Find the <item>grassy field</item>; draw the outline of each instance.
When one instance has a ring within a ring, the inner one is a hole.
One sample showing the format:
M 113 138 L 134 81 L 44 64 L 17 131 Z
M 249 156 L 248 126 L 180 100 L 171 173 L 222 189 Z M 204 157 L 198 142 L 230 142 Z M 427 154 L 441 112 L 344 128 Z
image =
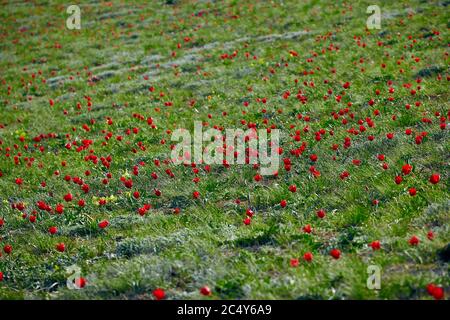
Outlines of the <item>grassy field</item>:
M 81 30 L 66 28 L 66 1 L 0 1 L 0 299 L 447 299 L 449 294 L 450 219 L 449 180 L 449 1 L 378 1 L 381 11 L 381 29 L 366 29 L 368 2 L 310 0 L 228 1 L 145 1 L 133 4 L 127 1 L 81 3 Z M 281 130 L 279 174 L 257 178 L 260 169 L 251 165 L 176 165 L 171 162 L 171 132 L 181 127 L 193 132 L 194 121 L 202 121 L 205 127 Z M 381 289 L 368 289 L 368 266 L 377 266 L 381 274 Z

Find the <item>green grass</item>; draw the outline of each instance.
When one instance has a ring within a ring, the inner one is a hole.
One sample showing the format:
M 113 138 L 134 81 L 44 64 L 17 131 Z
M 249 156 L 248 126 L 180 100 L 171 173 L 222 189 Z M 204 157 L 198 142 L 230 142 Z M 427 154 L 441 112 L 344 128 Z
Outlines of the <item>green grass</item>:
M 448 260 L 449 220 L 448 126 L 440 128 L 440 116 L 448 124 L 448 17 L 445 1 L 380 2 L 382 30 L 366 30 L 366 9 L 372 2 L 286 1 L 225 1 L 162 1 L 132 5 L 122 2 L 81 4 L 81 30 L 68 30 L 65 26 L 67 4 L 29 4 L 18 1 L 3 1 L 0 13 L 0 217 L 5 221 L 0 230 L 0 248 L 10 243 L 14 251 L 0 255 L 0 271 L 5 277 L 0 283 L 0 299 L 151 299 L 154 288 L 164 288 L 169 299 L 432 299 L 425 289 L 429 282 L 444 287 L 448 298 L 450 283 Z M 188 166 L 164 164 L 170 158 L 171 130 L 182 128 L 193 129 L 194 121 L 208 122 L 212 126 L 247 129 L 240 120 L 265 128 L 273 125 L 281 131 L 283 152 L 278 176 L 254 180 L 257 171 L 249 165 L 213 165 L 209 174 L 200 163 L 198 175 Z M 66 267 L 79 265 L 88 285 L 80 290 L 68 290 Z M 368 265 L 379 265 L 382 270 L 381 290 L 369 290 L 366 285 Z M 65 205 L 62 216 L 38 209 L 37 201 L 45 201 L 54 209 L 59 202 Z M 399 186 L 393 180 L 406 162 L 414 167 Z M 91 188 L 85 194 L 77 184 L 63 180 L 66 175 L 80 178 Z M 375 125 L 354 136 L 349 129 L 361 130 L 359 120 L 373 119 Z M 256 212 L 249 226 L 243 224 L 247 207 Z M 306 149 L 298 158 L 289 153 L 306 141 Z M 143 218 L 136 211 L 147 202 L 153 206 Z M 127 189 L 119 179 L 122 175 L 133 179 L 133 188 Z M 206 284 L 212 291 L 211 297 L 203 297 L 198 290 Z M 333 259 L 328 252 L 335 247 L 343 252 L 338 260 Z M 316 141 L 314 133 L 322 129 L 333 132 Z M 440 173 L 440 182 L 434 185 L 429 182 L 431 173 Z M 76 152 L 84 139 L 93 140 L 87 149 Z M 419 246 L 410 246 L 408 241 L 414 234 L 420 238 Z M 322 174 L 316 179 L 308 171 L 312 164 Z M 382 250 L 373 251 L 369 243 L 379 239 Z M 302 260 L 305 252 L 312 252 L 315 258 L 309 263 Z M 351 101 L 349 111 L 334 119 L 331 113 L 346 109 Z M 292 170 L 285 171 L 283 158 L 291 158 Z M 101 231 L 97 223 L 107 219 L 111 225 Z M 308 98 L 304 105 L 296 97 L 299 90 Z M 105 167 L 100 159 L 112 156 L 110 168 Z M 63 254 L 54 248 L 61 241 L 67 246 Z M 67 204 L 62 197 L 71 192 L 75 200 Z M 101 182 L 109 171 L 113 175 L 107 186 Z M 300 266 L 291 268 L 290 259 L 300 258 Z M 428 132 L 420 145 L 414 139 L 423 132 Z M 314 231 L 309 235 L 301 230 L 309 223 Z M 98 164 L 85 159 L 89 154 L 97 156 Z M 111 199 L 104 207 L 97 204 L 100 198 Z M 317 218 L 319 208 L 327 211 L 324 219 Z M 343 181 L 339 176 L 346 169 L 351 175 Z M 292 183 L 298 185 L 296 194 L 287 190 Z M 418 195 L 411 197 L 407 190 L 415 186 Z M 47 228 L 57 226 L 58 234 L 50 235 Z M 351 147 L 343 147 L 345 137 L 351 137 Z M 11 206 L 24 202 L 23 213 Z M 237 57 L 222 59 L 221 55 L 235 52 Z M 198 190 L 201 198 L 194 201 L 191 193 Z M 146 123 L 149 117 L 154 118 L 155 129 Z M 309 122 L 297 117 L 298 113 L 311 118 Z M 16 177 L 24 179 L 21 187 L 15 184 Z M 292 140 L 299 129 L 301 142 Z M 140 191 L 140 199 L 132 198 L 133 191 Z M 379 153 L 387 156 L 383 162 L 376 159 Z M 432 241 L 426 238 L 431 229 L 435 235 Z M 313 153 L 319 157 L 314 164 L 309 157 Z M 86 200 L 83 209 L 77 205 L 79 199 Z M 139 166 L 139 175 L 133 175 L 133 166 Z M 170 168 L 175 175 L 171 179 L 165 170 Z M 388 132 L 396 133 L 393 139 L 385 138 Z M 155 187 L 163 193 L 158 198 L 154 193 Z M 284 209 L 279 204 L 284 198 L 288 204 Z M 359 167 L 351 163 L 353 159 L 361 160 Z M 34 137 L 52 135 L 37 142 Z M 285 91 L 292 93 L 288 99 L 282 98 Z M 414 132 L 409 136 L 404 133 L 408 127 Z M 28 217 L 38 216 L 33 224 Z M 268 103 L 256 102 L 265 97 Z M 191 180 L 199 176 L 198 185 Z

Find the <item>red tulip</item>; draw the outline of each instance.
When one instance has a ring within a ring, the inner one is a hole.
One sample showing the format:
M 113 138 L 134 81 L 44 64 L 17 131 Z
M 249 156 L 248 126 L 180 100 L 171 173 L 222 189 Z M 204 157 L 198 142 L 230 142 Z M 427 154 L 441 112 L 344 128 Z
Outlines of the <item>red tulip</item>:
M 293 194 L 294 193 L 298 190 L 297 189 L 296 185 L 292 185 L 290 186 L 289 187 L 289 192 L 290 190 Z
M 374 251 L 377 250 L 379 250 L 381 247 L 381 245 L 379 241 L 377 240 L 375 241 L 373 241 L 370 245 Z
M 305 253 L 303 257 L 305 261 L 310 262 L 313 260 L 313 256 L 311 252 L 306 252 L 308 253 Z
M 11 254 L 11 253 L 13 249 L 11 245 L 7 244 L 8 245 L 5 245 L 3 249 L 6 254 Z
M 411 188 L 409 189 L 409 193 L 411 196 L 415 196 L 417 194 L 417 190 L 415 188 Z
M 2 273 L 0 270 L 0 282 L 3 281 L 4 277 L 3 271 Z
M 200 197 L 200 193 L 198 191 L 194 191 L 193 193 L 193 197 L 194 199 L 198 199 Z
M 304 232 L 309 234 L 310 233 L 312 232 L 312 229 L 310 225 L 309 224 L 305 226 L 304 225 L 303 230 Z
M 62 214 L 64 210 L 64 206 L 62 204 L 58 204 L 55 209 L 55 210 L 58 214 Z
M 322 209 L 318 211 L 317 212 L 317 216 L 322 219 L 323 218 L 327 215 L 326 214 L 324 210 Z
M 98 224 L 98 225 L 100 229 L 104 229 L 105 228 L 109 225 L 109 221 L 108 220 L 104 220 L 102 221 Z
M 412 246 L 416 246 L 418 245 L 420 241 L 418 237 L 414 235 L 409 239 L 409 244 Z
M 164 299 L 166 295 L 165 296 L 165 291 L 163 289 L 159 288 L 158 288 L 154 290 L 153 291 L 152 293 L 156 300 L 160 300 Z
M 208 286 L 204 286 L 200 289 L 200 293 L 205 296 L 210 296 L 212 294 L 211 290 Z
M 248 217 L 244 219 L 243 222 L 245 225 L 250 225 L 251 221 L 252 220 Z
M 440 175 L 435 173 L 431 175 L 429 181 L 433 184 L 437 184 L 440 180 Z
M 280 206 L 283 208 L 285 208 L 287 204 L 287 201 L 285 200 L 281 200 L 280 202 Z
M 49 233 L 53 235 L 54 234 L 56 234 L 58 230 L 56 226 L 53 226 L 48 229 Z
M 299 260 L 295 258 L 292 258 L 290 261 L 291 268 L 292 267 L 298 267 L 299 263 Z
M 396 176 L 395 178 L 395 182 L 396 184 L 400 184 L 403 180 L 404 179 L 400 176 Z
M 73 197 L 71 193 L 69 193 L 65 195 L 64 198 L 65 201 L 68 202 L 72 201 Z
M 66 251 L 65 250 L 65 244 L 63 243 L 58 243 L 56 246 L 57 251 L 62 252 Z
M 76 279 L 75 280 L 75 285 L 79 288 L 84 288 L 86 286 L 87 282 L 85 278 L 81 277 Z
M 337 249 L 333 249 L 330 251 L 330 255 L 335 259 L 339 259 L 340 257 L 341 251 Z
M 350 175 L 351 174 L 347 171 L 343 171 L 340 175 L 340 179 L 343 180 L 349 177 Z
M 435 284 L 428 284 L 426 288 L 429 294 L 433 296 L 436 300 L 440 300 L 444 298 L 444 291 L 442 287 L 434 285 Z
M 428 231 L 427 236 L 428 239 L 432 241 L 434 239 L 434 235 L 433 231 L 429 230 L 431 231 Z
M 406 164 L 402 166 L 402 171 L 404 175 L 408 175 L 412 170 L 413 167 L 409 164 Z

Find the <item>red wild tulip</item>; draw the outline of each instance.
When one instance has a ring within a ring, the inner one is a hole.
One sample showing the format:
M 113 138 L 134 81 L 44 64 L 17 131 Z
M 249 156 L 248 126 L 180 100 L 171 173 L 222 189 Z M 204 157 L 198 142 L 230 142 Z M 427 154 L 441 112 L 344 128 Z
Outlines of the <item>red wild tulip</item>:
M 433 291 L 432 296 L 437 300 L 442 300 L 444 297 L 444 289 L 441 287 L 435 287 L 435 289 Z
M 311 225 L 307 224 L 309 225 L 304 226 L 303 229 L 304 232 L 309 234 L 310 232 L 311 234 L 312 230 Z
M 410 241 L 408 241 L 411 246 L 416 246 L 418 245 L 420 241 L 418 237 L 414 235 L 408 240 Z
M 53 235 L 54 234 L 56 234 L 58 230 L 56 226 L 51 226 L 53 227 L 49 227 L 48 232 L 49 230 L 49 233 Z
M 285 208 L 287 204 L 287 201 L 285 200 L 281 200 L 280 202 L 280 206 L 283 208 Z
M 330 251 L 330 255 L 335 259 L 339 259 L 341 254 L 341 251 L 338 249 L 333 249 Z
M 305 261 L 310 262 L 313 260 L 313 256 L 311 252 L 306 252 L 308 253 L 305 253 L 303 257 Z
M 138 213 L 140 216 L 144 216 L 147 212 L 146 208 L 142 207 L 138 209 Z
M 377 250 L 379 250 L 381 247 L 381 245 L 379 241 L 377 240 L 375 241 L 373 241 L 370 245 L 374 251 Z
M 66 251 L 65 250 L 65 244 L 63 243 L 58 243 L 56 246 L 57 251 L 62 252 Z
M 291 267 L 298 267 L 299 265 L 299 260 L 295 258 L 291 258 L 293 259 L 290 259 L 290 263 Z
M 2 282 L 4 278 L 4 276 L 3 272 L 0 271 L 0 282 Z
M 324 210 L 322 209 L 318 211 L 317 212 L 317 216 L 322 219 L 323 218 L 327 215 L 326 214 Z
M 429 283 L 426 287 L 427 292 L 431 295 L 432 295 L 432 293 L 435 288 L 435 284 L 431 283 Z
M 204 286 L 200 289 L 200 293 L 205 296 L 210 296 L 212 294 L 211 290 L 208 286 Z
M 415 196 L 417 194 L 417 190 L 414 188 L 410 188 L 409 191 L 410 196 Z
M 194 199 L 198 199 L 200 197 L 200 193 L 198 191 L 194 191 L 193 193 L 193 197 Z
M 347 171 L 343 171 L 340 175 L 340 179 L 343 180 L 349 177 L 350 175 L 351 174 Z
M 3 249 L 6 254 L 11 254 L 11 253 L 13 249 L 11 245 L 7 244 L 8 245 L 5 245 Z
M 58 214 L 62 214 L 64 210 L 64 206 L 62 204 L 58 204 L 55 208 L 55 210 Z
M 427 237 L 431 242 L 434 238 L 434 234 L 433 231 L 430 230 L 429 232 L 428 230 Z
M 444 298 L 444 292 L 443 288 L 434 284 L 431 283 L 426 286 L 427 292 L 437 300 L 440 300 Z
M 251 221 L 252 220 L 248 217 L 244 219 L 243 222 L 245 225 L 250 225 Z
M 290 185 L 289 187 L 289 191 L 293 193 L 294 193 L 298 190 L 297 189 L 296 185 Z
M 412 168 L 412 165 L 408 164 L 406 164 L 402 166 L 402 172 L 404 175 L 408 175 L 412 170 L 413 166 Z
M 68 202 L 72 201 L 73 197 L 71 193 L 69 193 L 65 195 L 64 198 L 65 201 Z
M 440 175 L 435 173 L 431 175 L 429 181 L 433 184 L 437 184 L 440 180 Z
M 80 287 L 80 289 L 85 287 L 87 283 L 86 279 L 82 277 L 75 279 L 75 284 L 79 289 Z
M 102 221 L 98 224 L 98 225 L 100 229 L 104 229 L 105 228 L 109 225 L 109 221 L 108 220 L 104 220 Z
M 153 291 L 152 293 L 153 295 L 156 300 L 160 300 L 164 299 L 166 295 L 165 296 L 165 291 L 163 289 L 159 288 L 158 288 L 154 290 Z

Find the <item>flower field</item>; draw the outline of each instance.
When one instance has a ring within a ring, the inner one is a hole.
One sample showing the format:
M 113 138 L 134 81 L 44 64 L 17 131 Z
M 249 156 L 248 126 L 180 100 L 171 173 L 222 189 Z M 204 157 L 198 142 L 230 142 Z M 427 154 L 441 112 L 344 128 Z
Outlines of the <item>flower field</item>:
M 85 1 L 69 12 L 65 1 L 0 1 L 0 299 L 438 299 L 448 299 L 450 284 L 449 100 L 449 1 L 381 1 L 378 25 L 369 24 L 371 2 L 310 0 L 238 1 Z M 200 149 L 221 157 L 215 162 L 195 158 L 189 141 L 179 154 L 173 133 L 188 134 L 194 145 L 196 123 L 203 131 Z M 263 133 L 270 137 L 267 150 L 276 166 L 268 175 L 263 172 L 265 153 L 256 147 Z M 242 130 L 245 147 L 241 150 L 225 138 L 226 129 Z M 215 132 L 205 139 L 205 132 Z

